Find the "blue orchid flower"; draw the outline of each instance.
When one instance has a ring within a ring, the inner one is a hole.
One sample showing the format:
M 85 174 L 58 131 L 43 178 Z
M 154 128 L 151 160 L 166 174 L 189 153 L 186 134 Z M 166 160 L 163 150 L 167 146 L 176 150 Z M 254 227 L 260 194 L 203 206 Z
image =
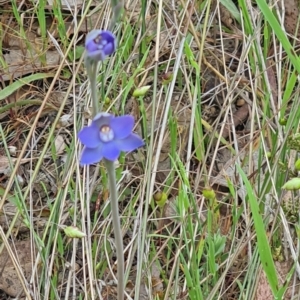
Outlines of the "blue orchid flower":
M 87 165 L 99 162 L 103 158 L 114 162 L 119 156 L 121 151 L 126 152 L 132 151 L 144 145 L 144 141 L 136 134 L 132 132 L 134 125 L 134 118 L 130 115 L 125 115 L 116 117 L 108 113 L 99 113 L 94 118 L 90 126 L 85 127 L 78 133 L 78 137 L 81 142 L 85 146 L 81 155 L 80 164 L 83 165 Z
M 114 53 L 116 49 L 117 45 L 116 38 L 114 34 L 112 32 L 104 30 L 91 30 L 93 31 L 89 32 L 86 38 L 85 44 L 86 52 L 86 57 L 93 61 L 102 61 L 108 56 Z

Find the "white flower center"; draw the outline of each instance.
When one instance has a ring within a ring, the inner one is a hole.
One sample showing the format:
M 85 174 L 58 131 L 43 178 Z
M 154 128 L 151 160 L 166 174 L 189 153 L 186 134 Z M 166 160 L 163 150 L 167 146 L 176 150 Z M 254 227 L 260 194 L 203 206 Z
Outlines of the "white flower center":
M 108 142 L 112 141 L 114 137 L 114 133 L 112 129 L 107 125 L 105 125 L 100 128 L 100 139 L 104 142 Z

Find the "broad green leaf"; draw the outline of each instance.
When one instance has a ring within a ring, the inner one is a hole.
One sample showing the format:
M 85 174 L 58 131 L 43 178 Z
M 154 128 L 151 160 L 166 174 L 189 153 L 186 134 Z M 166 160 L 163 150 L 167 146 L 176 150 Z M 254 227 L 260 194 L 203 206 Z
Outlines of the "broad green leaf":
M 30 82 L 54 76 L 52 73 L 35 73 L 37 74 L 30 75 L 28 76 L 17 80 L 2 90 L 1 89 L 0 97 L 0 101 L 4 99 L 9 96 L 15 92 L 20 88 L 30 83 Z

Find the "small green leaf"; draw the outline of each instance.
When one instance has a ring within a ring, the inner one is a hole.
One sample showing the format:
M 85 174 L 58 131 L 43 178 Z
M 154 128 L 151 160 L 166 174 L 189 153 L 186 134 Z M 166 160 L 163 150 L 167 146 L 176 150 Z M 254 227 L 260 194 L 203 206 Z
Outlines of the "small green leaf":
M 241 19 L 239 11 L 236 6 L 233 2 L 232 0 L 220 0 L 221 3 L 231 14 L 239 23 L 241 23 Z
M 70 56 L 72 59 L 79 60 L 83 54 L 84 50 L 85 50 L 84 46 L 76 46 L 75 49 L 75 53 L 74 50 L 71 50 L 70 52 Z
M 86 236 L 86 234 L 79 230 L 77 227 L 73 226 L 69 226 L 65 228 L 64 227 L 64 231 L 67 236 L 73 238 L 82 238 Z
M 11 194 L 9 193 L 7 196 L 7 200 L 8 200 L 13 204 L 17 206 L 17 198 Z M 5 192 L 5 188 L 1 186 L 0 187 L 0 196 L 3 196 Z
M 300 189 L 300 178 L 293 178 L 287 182 L 283 185 L 282 189 L 291 190 L 296 190 Z

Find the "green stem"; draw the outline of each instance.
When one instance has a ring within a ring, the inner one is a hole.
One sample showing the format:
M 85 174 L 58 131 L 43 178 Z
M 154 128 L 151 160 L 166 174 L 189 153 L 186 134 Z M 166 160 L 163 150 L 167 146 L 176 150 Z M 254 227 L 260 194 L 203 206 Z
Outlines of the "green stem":
M 109 28 L 110 31 L 113 31 L 113 29 L 116 24 L 119 20 L 120 17 L 122 13 L 122 10 L 124 6 L 124 1 L 122 0 L 111 0 L 111 5 L 113 14 L 108 28 Z
M 114 162 L 104 159 L 107 170 L 109 180 L 110 198 L 112 217 L 115 239 L 117 259 L 117 269 L 118 289 L 117 287 L 118 295 L 118 300 L 124 300 L 124 267 L 123 244 L 123 240 L 120 222 L 118 206 L 118 199 L 116 181 L 116 177 L 115 173 Z
M 89 77 L 91 90 L 92 106 L 92 118 L 94 118 L 99 111 L 99 105 L 97 89 L 97 63 L 91 63 L 90 68 Z

